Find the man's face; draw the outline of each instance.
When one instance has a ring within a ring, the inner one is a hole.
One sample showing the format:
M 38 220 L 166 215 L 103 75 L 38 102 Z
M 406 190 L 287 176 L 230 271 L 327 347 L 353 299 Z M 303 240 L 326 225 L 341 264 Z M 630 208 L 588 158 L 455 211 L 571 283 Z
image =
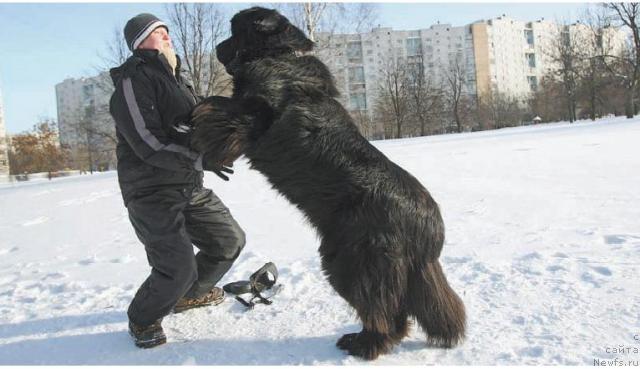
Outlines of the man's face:
M 172 44 L 171 39 L 168 33 L 166 28 L 161 26 L 157 28 L 153 31 L 147 37 L 138 47 L 140 49 L 153 49 L 162 51 L 172 49 Z

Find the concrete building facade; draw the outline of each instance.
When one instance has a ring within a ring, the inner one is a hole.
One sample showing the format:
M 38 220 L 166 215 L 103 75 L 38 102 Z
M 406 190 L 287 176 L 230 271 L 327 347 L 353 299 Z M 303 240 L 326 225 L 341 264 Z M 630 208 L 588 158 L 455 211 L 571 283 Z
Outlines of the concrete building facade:
M 109 100 L 113 90 L 112 84 L 108 73 L 104 72 L 97 76 L 77 79 L 69 78 L 55 86 L 60 140 L 61 145 L 69 149 L 74 160 L 82 162 L 76 164 L 84 167 L 90 162 L 93 170 L 113 168 L 116 164 L 115 153 L 115 125 L 108 111 Z
M 435 83 L 444 83 L 452 66 L 458 62 L 465 74 L 463 89 L 467 95 L 479 100 L 495 92 L 519 100 L 523 105 L 537 88 L 543 76 L 558 66 L 553 60 L 550 51 L 561 33 L 573 39 L 593 39 L 592 31 L 583 25 L 577 24 L 566 27 L 544 20 L 528 22 L 519 21 L 503 15 L 489 20 L 480 20 L 464 26 L 454 27 L 449 24 L 437 24 L 424 29 L 408 31 L 395 31 L 390 28 L 373 28 L 371 32 L 356 34 L 318 34 L 319 46 L 317 55 L 324 61 L 335 76 L 344 106 L 352 112 L 370 112 L 379 94 L 379 87 L 386 63 L 390 58 L 399 63 L 418 64 Z M 620 52 L 624 44 L 625 36 L 619 29 L 609 28 L 602 31 L 603 39 L 612 54 Z
M 379 94 L 380 81 L 390 60 L 411 65 L 419 64 L 423 69 L 436 83 L 443 83 L 451 66 L 459 62 L 467 73 L 465 88 L 468 94 L 476 94 L 476 77 L 473 40 L 470 26 L 453 27 L 449 24 L 437 24 L 425 29 L 410 31 L 395 31 L 390 28 L 374 28 L 371 32 L 358 34 L 344 34 L 332 35 L 323 33 L 317 34 L 322 46 L 317 54 L 333 73 L 340 91 L 342 101 L 349 110 L 369 110 L 374 104 Z

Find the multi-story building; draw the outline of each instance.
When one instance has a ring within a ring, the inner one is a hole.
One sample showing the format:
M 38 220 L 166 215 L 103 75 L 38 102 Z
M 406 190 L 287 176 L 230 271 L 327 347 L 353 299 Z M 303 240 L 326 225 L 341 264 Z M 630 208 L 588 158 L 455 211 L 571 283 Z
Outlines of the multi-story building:
M 420 64 L 435 82 L 443 83 L 452 66 L 458 63 L 466 73 L 465 90 L 470 94 L 476 94 L 475 75 L 475 61 L 473 55 L 473 42 L 469 26 L 453 27 L 449 24 L 437 24 L 425 29 L 410 31 L 395 31 L 390 28 L 374 28 L 371 32 L 358 34 L 345 34 L 335 35 L 320 33 L 318 37 L 323 47 L 317 53 L 334 74 L 338 87 L 342 94 L 342 102 L 351 110 L 367 110 L 372 107 L 378 95 L 381 80 L 389 67 L 393 68 L 391 61 L 411 65 Z
M 545 65 L 542 49 L 547 38 L 542 36 L 548 33 L 545 27 L 549 24 L 540 22 L 525 23 L 502 16 L 490 20 L 474 22 L 471 26 L 475 37 L 474 52 L 477 60 L 476 67 L 476 73 L 478 81 L 477 88 L 478 95 L 481 97 L 492 92 L 500 93 L 511 97 L 522 98 L 534 89 Z
M 9 180 L 10 168 L 9 169 L 8 146 L 8 138 L 6 134 L 6 130 L 4 121 L 3 104 L 1 90 L 0 93 L 0 182 L 4 182 Z
M 424 29 L 409 31 L 395 31 L 390 28 L 375 28 L 370 32 L 358 34 L 318 34 L 319 46 L 318 55 L 328 66 L 335 76 L 344 106 L 352 112 L 370 112 L 379 94 L 379 88 L 390 59 L 396 63 L 417 64 L 437 84 L 446 84 L 447 76 L 456 65 L 464 77 L 463 92 L 476 99 L 481 99 L 495 93 L 517 99 L 524 104 L 530 95 L 537 87 L 542 77 L 558 66 L 551 55 L 554 45 L 562 34 L 570 38 L 593 39 L 592 31 L 584 25 L 576 24 L 566 27 L 544 20 L 529 22 L 518 21 L 502 15 L 496 18 L 474 22 L 464 26 L 454 27 L 449 24 L 437 24 Z M 613 28 L 602 30 L 601 42 L 606 42 L 611 52 L 616 53 L 622 49 L 625 37 L 623 32 Z
M 93 169 L 103 169 L 115 167 L 116 162 L 115 155 L 115 125 L 108 111 L 109 99 L 113 90 L 112 84 L 108 73 L 104 72 L 94 77 L 74 79 L 70 78 L 63 81 L 55 86 L 56 92 L 60 144 L 69 149 L 74 160 L 79 167 L 86 167 L 90 164 Z
M 453 27 L 449 24 L 437 24 L 425 29 L 410 31 L 395 31 L 390 28 L 374 28 L 371 32 L 358 34 L 336 34 L 321 33 L 317 36 L 321 45 L 317 54 L 328 66 L 333 73 L 338 87 L 341 93 L 341 102 L 353 113 L 366 113 L 371 110 L 379 96 L 381 85 L 393 69 L 405 64 L 410 67 L 405 73 L 418 70 L 429 75 L 434 84 L 441 84 L 446 82 L 448 75 L 456 65 L 464 75 L 465 83 L 463 87 L 466 93 L 472 95 L 476 93 L 475 61 L 473 55 L 473 43 L 469 26 Z M 371 127 L 372 131 L 367 133 L 367 137 L 382 137 L 383 126 Z
M 471 25 L 474 32 L 474 53 L 476 61 L 476 73 L 478 80 L 478 97 L 492 91 L 522 100 L 526 100 L 530 93 L 536 90 L 540 80 L 552 70 L 557 70 L 561 67 L 556 55 L 560 47 L 574 47 L 573 52 L 579 52 L 594 56 L 598 53 L 597 48 L 603 48 L 610 54 L 619 54 L 624 46 L 625 33 L 613 27 L 600 30 L 598 37 L 590 27 L 577 23 L 566 26 L 547 21 L 543 19 L 531 22 L 524 22 L 515 20 L 504 16 L 476 22 Z

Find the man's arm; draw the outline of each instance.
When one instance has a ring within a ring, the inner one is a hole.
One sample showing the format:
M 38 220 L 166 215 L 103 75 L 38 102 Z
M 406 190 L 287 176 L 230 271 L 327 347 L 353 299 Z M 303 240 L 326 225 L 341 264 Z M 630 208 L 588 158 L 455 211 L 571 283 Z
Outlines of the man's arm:
M 139 71 L 131 76 L 125 76 L 118 85 L 111 102 L 111 113 L 119 130 L 138 157 L 149 164 L 161 168 L 176 171 L 183 171 L 202 170 L 202 155 L 186 147 L 172 143 L 162 127 L 161 118 L 156 105 L 156 96 L 151 80 Z

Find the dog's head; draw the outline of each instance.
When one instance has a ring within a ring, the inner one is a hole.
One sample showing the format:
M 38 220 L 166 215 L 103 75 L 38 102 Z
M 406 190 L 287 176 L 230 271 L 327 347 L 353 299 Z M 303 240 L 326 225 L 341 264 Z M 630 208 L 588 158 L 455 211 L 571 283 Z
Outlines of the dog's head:
M 276 10 L 259 7 L 254 7 L 238 12 L 231 20 L 231 26 L 232 36 L 216 46 L 217 57 L 231 75 L 235 69 L 242 62 L 261 57 L 299 51 L 310 51 L 313 47 L 313 42 L 307 38 L 301 30 L 291 24 L 288 19 L 280 14 Z

